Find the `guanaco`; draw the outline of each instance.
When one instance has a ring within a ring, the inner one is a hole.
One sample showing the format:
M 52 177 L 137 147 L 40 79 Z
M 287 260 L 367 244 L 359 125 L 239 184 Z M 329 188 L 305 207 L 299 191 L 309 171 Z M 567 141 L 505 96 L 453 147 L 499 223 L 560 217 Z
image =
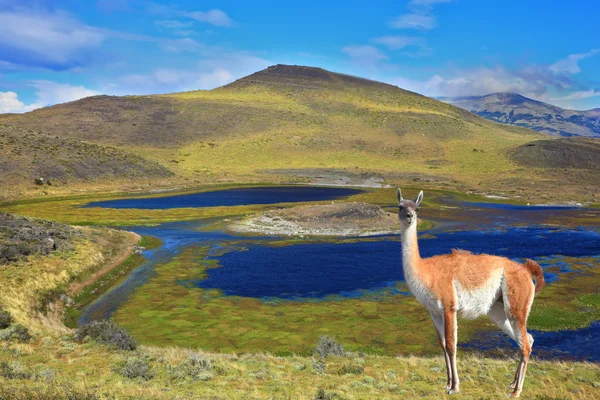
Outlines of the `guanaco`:
M 474 319 L 485 314 L 520 347 L 521 356 L 511 387 L 513 397 L 519 397 L 522 390 L 528 362 L 534 340 L 527 330 L 527 320 L 534 298 L 534 294 L 540 291 L 544 285 L 543 271 L 537 263 L 528 259 L 523 265 L 507 258 L 484 254 L 477 255 L 465 250 L 453 250 L 451 254 L 445 254 L 427 258 L 420 258 L 417 235 L 417 216 L 423 197 L 423 190 L 419 193 L 415 201 L 403 199 L 401 190 L 397 189 L 398 210 L 401 230 L 402 262 L 406 283 L 420 304 L 428 309 L 434 324 L 444 355 L 447 373 L 447 394 L 454 394 L 460 391 L 456 359 L 457 337 L 457 313 L 468 319 Z M 535 287 L 532 278 L 536 280 Z

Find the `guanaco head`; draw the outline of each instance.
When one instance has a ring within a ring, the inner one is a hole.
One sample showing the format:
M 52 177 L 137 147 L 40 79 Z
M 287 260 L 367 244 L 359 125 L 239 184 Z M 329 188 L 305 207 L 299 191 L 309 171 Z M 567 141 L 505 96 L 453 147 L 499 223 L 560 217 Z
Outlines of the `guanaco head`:
M 403 199 L 402 194 L 400 188 L 398 188 L 397 193 L 397 197 L 399 208 L 398 214 L 399 218 L 401 224 L 405 224 L 409 226 L 417 221 L 417 215 L 419 208 L 419 206 L 423 198 L 423 191 L 420 192 L 415 201 L 407 200 Z

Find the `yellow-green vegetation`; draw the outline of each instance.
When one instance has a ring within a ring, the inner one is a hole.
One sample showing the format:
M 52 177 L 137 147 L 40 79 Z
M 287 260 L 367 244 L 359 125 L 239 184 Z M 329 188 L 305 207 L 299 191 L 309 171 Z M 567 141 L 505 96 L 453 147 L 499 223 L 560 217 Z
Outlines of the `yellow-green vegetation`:
M 561 278 L 558 282 L 554 282 L 550 285 L 546 285 L 542 291 L 536 295 L 535 304 L 531 311 L 529 325 L 536 329 L 543 330 L 573 329 L 587 326 L 592 322 L 600 319 L 600 293 L 598 289 L 600 278 L 600 272 L 597 267 L 597 258 L 590 259 L 565 257 L 559 261 L 568 265 L 571 271 L 560 274 Z M 550 267 L 545 271 L 559 273 L 559 267 Z
M 197 91 L 164 95 L 118 97 L 98 96 L 21 115 L 3 116 L 4 123 L 68 138 L 115 146 L 159 163 L 176 173 L 172 185 L 223 182 L 290 182 L 301 180 L 293 171 L 300 169 L 337 169 L 350 172 L 377 172 L 389 182 L 406 184 L 414 179 L 424 179 L 430 187 L 515 193 L 540 200 L 543 195 L 559 198 L 556 189 L 560 188 L 560 196 L 590 201 L 592 195 L 598 195 L 596 176 L 586 167 L 563 170 L 544 164 L 537 168 L 527 167 L 511 158 L 512 151 L 522 145 L 548 137 L 525 129 L 495 123 L 448 104 L 385 84 L 337 74 L 316 68 L 283 66 L 279 64 L 220 88 L 209 91 Z M 94 182 L 87 190 L 103 182 Z
M 0 341 L 0 399 L 61 398 L 173 398 L 258 399 L 286 398 L 297 399 L 439 398 L 444 396 L 445 371 L 438 349 L 429 317 L 413 298 L 400 295 L 343 300 L 331 298 L 320 301 L 292 302 L 264 302 L 254 299 L 221 296 L 219 292 L 187 287 L 178 282 L 202 278 L 206 268 L 218 267 L 215 261 L 205 261 L 206 247 L 190 247 L 170 261 L 157 267 L 155 277 L 138 290 L 116 315 L 117 320 L 128 327 L 138 341 L 145 344 L 134 351 L 117 350 L 89 340 L 79 344 L 61 323 L 59 302 L 47 303 L 118 259 L 128 245 L 135 244 L 138 239 L 126 233 L 103 228 L 82 227 L 83 234 L 68 252 L 32 257 L 28 260 L 0 268 L 0 285 L 10 290 L 0 292 L 0 307 L 10 312 L 16 321 L 28 327 L 34 336 L 30 342 Z M 597 273 L 589 264 L 592 260 L 562 259 L 574 269 L 572 273 L 560 273 L 563 279 L 546 287 L 536 299 L 531 320 L 533 329 L 553 329 L 584 325 L 598 318 Z M 534 361 L 529 366 L 524 396 L 540 399 L 594 399 L 600 396 L 600 366 L 591 363 Z M 459 352 L 463 398 L 497 398 L 506 395 L 517 361 L 510 358 L 493 359 Z M 69 220 L 91 224 L 117 221 L 133 210 L 104 210 L 73 207 L 91 199 L 68 199 L 61 202 L 31 202 L 6 206 L 64 221 Z M 175 218 L 200 212 L 204 217 L 241 214 L 261 209 L 226 207 L 210 209 L 162 210 L 166 213 L 153 215 L 147 210 L 134 211 L 128 221 L 137 223 L 147 218 Z M 343 356 L 320 357 L 313 352 L 318 337 L 333 334 L 346 348 Z M 394 189 L 382 189 L 358 194 L 355 200 L 387 205 Z M 477 330 L 492 326 L 484 319 L 473 322 L 461 321 L 459 341 L 464 341 Z M 427 200 L 431 211 L 445 193 L 434 193 Z M 145 237 L 139 244 L 149 247 L 159 243 Z M 555 325 L 548 325 L 544 314 L 557 316 Z M 452 208 L 438 211 L 452 214 Z M 287 246 L 294 240 L 279 243 Z
M 73 196 L 55 199 L 38 199 L 0 203 L 0 210 L 39 218 L 43 218 L 69 224 L 80 225 L 120 226 L 149 225 L 155 225 L 160 223 L 193 220 L 215 217 L 239 216 L 252 214 L 262 210 L 265 206 L 259 205 L 168 209 L 113 209 L 97 207 L 83 208 L 86 204 L 96 201 L 103 201 L 108 199 L 131 198 L 132 194 L 121 193 L 116 195 L 92 196 Z M 206 191 L 238 187 L 247 185 L 219 185 L 193 190 L 194 193 Z M 182 191 L 156 194 L 137 194 L 141 197 L 161 197 L 179 194 L 190 193 L 190 191 Z
M 291 356 L 278 357 L 267 354 L 219 354 L 176 348 L 160 348 L 143 346 L 134 352 L 113 350 L 93 342 L 78 344 L 67 338 L 38 337 L 28 344 L 4 343 L 0 348 L 0 398 L 19 399 L 73 398 L 82 399 L 173 399 L 196 398 L 224 399 L 368 399 L 445 398 L 445 375 L 443 361 L 439 356 L 434 358 L 367 356 L 351 353 L 346 356 L 310 357 Z M 529 363 L 523 397 L 534 399 L 597 399 L 600 395 L 600 365 L 588 363 L 554 362 L 534 360 Z M 505 397 L 517 363 L 516 359 L 499 360 L 470 355 L 458 357 L 461 376 L 461 399 L 492 399 Z M 8 368 L 1 369 L 1 362 L 7 362 Z
M 146 344 L 197 347 L 214 351 L 232 351 L 257 352 L 267 348 L 275 354 L 308 354 L 319 336 L 335 334 L 352 350 L 375 354 L 409 354 L 426 355 L 437 354 L 439 346 L 428 316 L 412 296 L 384 292 L 357 298 L 337 298 L 333 296 L 322 300 L 289 301 L 285 300 L 271 301 L 235 296 L 223 296 L 219 291 L 199 288 L 183 283 L 205 279 L 207 269 L 219 267 L 217 260 L 205 260 L 209 247 L 189 247 L 170 261 L 156 267 L 154 277 L 135 292 L 114 314 L 115 320 L 130 329 L 136 338 Z M 596 290 L 600 277 L 600 273 L 590 264 L 593 260 L 570 258 L 562 261 L 570 265 L 572 271 L 560 274 L 559 281 L 547 286 L 536 298 L 529 322 L 529 329 L 540 330 L 574 329 L 583 327 L 600 318 L 600 304 Z M 472 338 L 475 332 L 498 329 L 487 319 L 460 322 L 459 342 L 463 343 Z M 558 267 L 549 267 L 548 272 L 559 273 Z M 404 285 L 399 285 L 403 292 L 409 291 Z M 288 245 L 293 242 L 285 241 L 278 245 Z
M 135 253 L 128 256 L 126 259 L 104 274 L 94 279 L 86 285 L 73 293 L 72 304 L 67 305 L 65 312 L 64 321 L 65 325 L 72 328 L 75 328 L 83 307 L 89 304 L 100 295 L 103 294 L 106 289 L 117 285 L 125 279 L 128 273 L 142 264 L 145 260 L 143 256 L 139 253 Z M 137 245 L 149 250 L 160 247 L 162 243 L 160 239 L 144 235 Z
M 9 312 L 16 322 L 36 331 L 64 331 L 60 295 L 69 292 L 69 286 L 77 282 L 83 282 L 88 277 L 102 268 L 110 265 L 117 257 L 122 257 L 127 248 L 137 242 L 138 236 L 129 232 L 112 230 L 104 228 L 96 229 L 82 227 L 83 236 L 73 238 L 73 251 L 54 252 L 47 256 L 33 255 L 26 261 L 19 261 L 0 267 L 0 308 Z
M 2 154 L 2 173 L 0 177 L 0 198 L 13 197 L 24 195 L 23 190 L 49 194 L 65 186 L 73 188 L 92 183 L 103 185 L 111 184 L 115 186 L 126 183 L 147 183 L 154 180 L 162 180 L 173 177 L 173 173 L 158 163 L 149 161 L 137 155 L 110 147 L 93 144 L 77 140 L 56 137 L 17 127 L 0 124 L 0 154 Z

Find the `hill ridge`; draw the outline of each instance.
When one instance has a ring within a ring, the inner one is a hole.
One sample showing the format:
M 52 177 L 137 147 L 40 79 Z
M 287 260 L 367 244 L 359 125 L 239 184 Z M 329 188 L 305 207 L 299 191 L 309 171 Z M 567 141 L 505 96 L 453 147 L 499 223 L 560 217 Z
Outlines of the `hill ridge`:
M 553 136 L 577 136 L 600 137 L 600 109 L 594 109 L 582 111 L 566 109 L 537 100 L 532 99 L 517 93 L 498 92 L 480 96 L 445 97 L 439 99 L 472 112 L 483 117 L 496 122 L 523 127 Z

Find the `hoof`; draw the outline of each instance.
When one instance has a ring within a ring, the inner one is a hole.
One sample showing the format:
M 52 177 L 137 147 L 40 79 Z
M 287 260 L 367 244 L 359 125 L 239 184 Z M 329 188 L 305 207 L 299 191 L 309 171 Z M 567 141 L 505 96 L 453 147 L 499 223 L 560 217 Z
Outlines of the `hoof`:
M 514 392 L 510 394 L 509 393 L 509 397 L 513 398 L 517 398 L 520 397 L 520 393 Z
M 447 394 L 452 395 L 452 394 L 456 394 L 460 392 L 458 389 L 448 389 L 447 392 Z

